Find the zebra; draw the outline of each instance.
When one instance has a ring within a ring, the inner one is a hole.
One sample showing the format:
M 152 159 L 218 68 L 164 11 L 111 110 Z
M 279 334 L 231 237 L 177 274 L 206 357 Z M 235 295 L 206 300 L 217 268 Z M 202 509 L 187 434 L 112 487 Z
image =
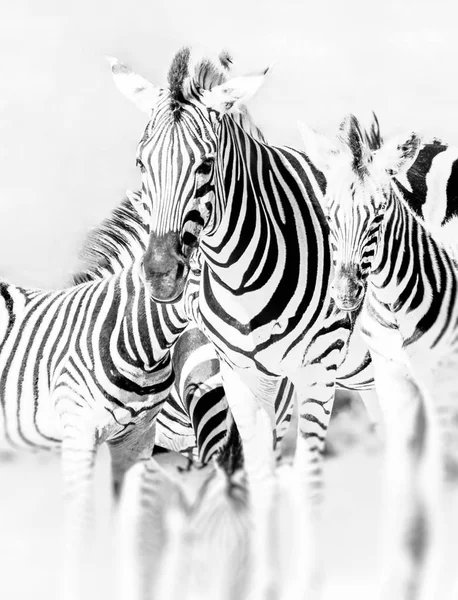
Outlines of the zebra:
M 381 598 L 432 599 L 441 587 L 440 572 L 443 543 L 444 525 L 441 521 L 443 480 L 443 445 L 450 427 L 449 416 L 458 401 L 457 377 L 458 353 L 458 308 L 457 295 L 458 271 L 451 254 L 410 207 L 399 186 L 422 150 L 420 138 L 414 133 L 382 142 L 375 119 L 369 130 L 363 129 L 356 117 L 350 116 L 342 124 L 336 142 L 303 127 L 303 134 L 306 150 L 328 179 L 327 206 L 335 266 L 334 293 L 337 305 L 348 312 L 362 306 L 362 333 L 371 351 L 375 373 L 375 382 L 386 424 L 386 508 Z
M 302 501 L 298 503 L 299 550 L 296 554 L 298 592 L 292 592 L 298 598 L 314 585 L 313 566 L 317 521 L 314 517 L 322 495 L 322 454 L 334 396 L 336 372 L 344 360 L 355 316 L 335 309 L 330 294 L 332 260 L 328 240 L 328 228 L 320 203 L 325 182 L 303 152 L 268 145 L 242 105 L 262 84 L 266 73 L 227 79 L 228 55 L 223 54 L 219 64 L 204 59 L 191 68 L 189 48 L 177 52 L 168 74 L 168 88 L 159 89 L 115 59 L 110 60 L 116 87 L 151 116 L 137 150 L 137 162 L 142 172 L 142 200 L 151 207 L 150 237 L 143 264 L 153 299 L 168 303 L 185 293 L 188 317 L 197 324 L 218 350 L 226 396 L 242 439 L 254 521 L 253 553 L 257 557 L 255 580 L 260 597 L 279 594 L 273 556 L 276 544 L 269 544 L 271 526 L 269 519 L 275 487 L 274 457 L 275 433 L 274 400 L 284 377 L 293 385 L 298 395 L 299 421 L 294 482 Z M 352 378 L 359 379 L 362 388 L 371 386 L 370 361 L 365 350 L 356 367 L 346 373 L 346 385 L 350 387 Z M 203 256 L 198 287 L 189 279 L 191 255 L 198 247 Z
M 65 544 L 62 598 L 80 598 L 83 565 L 92 517 L 92 484 L 96 450 L 101 443 L 107 442 L 111 455 L 114 493 L 119 496 L 125 473 L 139 461 L 148 463 L 148 476 L 154 482 L 152 510 L 158 504 L 164 484 L 162 471 L 151 457 L 155 439 L 154 432 L 155 421 L 162 407 L 171 403 L 169 394 L 174 379 L 170 348 L 188 326 L 182 299 L 168 306 L 151 301 L 139 264 L 148 238 L 147 227 L 141 215 L 141 194 L 134 194 L 124 200 L 88 238 L 82 252 L 85 268 L 73 277 L 71 286 L 62 290 L 48 291 L 23 288 L 0 280 L 0 427 L 2 443 L 11 448 L 37 450 L 60 449 L 65 497 Z M 190 392 L 189 400 L 193 408 L 189 412 L 198 431 L 196 444 L 203 443 L 203 460 L 207 460 L 223 447 L 229 434 L 231 421 L 220 382 L 207 381 L 207 392 L 216 387 L 219 393 L 204 395 L 205 405 Z M 182 352 L 198 351 L 202 341 L 190 338 L 181 342 Z M 204 429 L 206 409 L 211 413 L 214 429 Z M 166 417 L 161 420 L 161 427 L 171 426 Z M 177 438 L 182 433 L 175 427 Z
M 166 518 L 155 496 L 178 494 L 194 524 L 198 515 L 201 522 L 217 512 L 222 529 L 234 510 L 231 491 L 236 488 L 243 488 L 243 484 L 236 484 L 243 476 L 243 457 L 239 456 L 235 467 L 228 458 L 237 446 L 238 432 L 228 408 L 219 371 L 219 363 L 213 347 L 195 325 L 191 324 L 180 335 L 171 350 L 172 363 L 176 376 L 173 388 L 157 418 L 155 443 L 165 449 L 179 452 L 192 457 L 192 463 L 203 466 L 212 462 L 217 466 L 218 478 L 211 474 L 195 504 L 189 506 L 182 482 L 172 477 L 173 490 L 169 481 L 163 481 L 156 463 L 146 459 L 145 467 L 140 463 L 131 469 L 128 475 L 127 493 L 120 511 L 121 545 L 126 545 L 126 552 L 122 555 L 128 574 L 120 583 L 126 593 L 133 598 L 149 598 L 152 586 L 159 585 L 163 577 L 159 560 L 153 569 L 143 549 L 152 546 L 152 537 L 158 538 L 153 555 L 159 557 L 161 540 L 167 537 L 164 524 Z M 74 277 L 74 283 L 108 277 L 125 270 L 129 264 L 143 258 L 147 242 L 148 222 L 143 216 L 149 209 L 143 202 L 140 192 L 127 194 L 128 196 L 106 221 L 90 235 L 82 252 L 84 271 Z M 292 409 L 292 386 L 283 380 L 275 404 L 280 443 L 289 425 Z M 148 497 L 141 497 L 148 507 L 146 512 L 139 512 L 138 489 L 142 489 Z M 183 519 L 179 509 L 172 512 L 176 521 Z M 280 444 L 277 455 L 279 463 L 282 457 Z M 227 481 L 227 486 L 221 489 L 221 481 Z M 170 526 L 171 531 L 177 528 L 176 523 Z M 155 485 L 147 485 L 151 478 Z

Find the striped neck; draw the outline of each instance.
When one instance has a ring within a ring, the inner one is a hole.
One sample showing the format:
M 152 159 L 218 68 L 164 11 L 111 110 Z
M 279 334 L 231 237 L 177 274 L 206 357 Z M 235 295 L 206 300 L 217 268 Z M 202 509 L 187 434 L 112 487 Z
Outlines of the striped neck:
M 435 240 L 419 219 L 409 208 L 405 201 L 400 197 L 393 196 L 381 227 L 378 246 L 373 264 L 373 268 L 368 281 L 371 287 L 371 293 L 378 301 L 388 305 L 399 321 L 403 319 L 415 324 L 415 331 L 405 343 L 416 340 L 418 335 L 427 330 L 434 324 L 440 311 L 446 310 L 447 314 L 452 313 L 457 291 L 457 281 L 456 270 L 450 256 Z
M 269 146 L 254 139 L 230 118 L 224 117 L 218 132 L 218 147 L 216 171 L 216 228 L 201 237 L 201 246 L 207 264 L 203 271 L 203 283 L 207 303 L 229 322 L 233 322 L 234 306 L 240 320 L 243 313 L 243 325 L 238 322 L 233 324 L 240 330 L 257 328 L 282 316 L 290 320 L 291 328 L 308 310 L 312 322 L 317 300 L 324 306 L 329 283 L 331 265 L 327 223 L 315 193 L 319 186 L 311 180 L 313 176 L 308 162 L 300 153 L 290 149 Z

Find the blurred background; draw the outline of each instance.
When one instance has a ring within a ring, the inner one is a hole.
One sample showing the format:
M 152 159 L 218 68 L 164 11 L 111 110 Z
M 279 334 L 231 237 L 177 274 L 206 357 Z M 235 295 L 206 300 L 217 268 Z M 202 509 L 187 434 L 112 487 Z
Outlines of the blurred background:
M 319 2 L 265 0 L 261 2 L 204 0 L 155 0 L 78 0 L 19 0 L 1 5 L 0 35 L 0 275 L 28 286 L 63 286 L 76 263 L 77 252 L 88 229 L 97 224 L 122 197 L 125 189 L 137 187 L 140 173 L 135 169 L 135 149 L 145 123 L 145 116 L 119 94 L 113 84 L 104 55 L 114 55 L 157 84 L 164 84 L 172 55 L 185 44 L 217 52 L 225 47 L 233 54 L 236 72 L 241 73 L 275 64 L 265 86 L 250 103 L 250 111 L 271 142 L 301 147 L 296 123 L 299 118 L 322 132 L 332 134 L 346 113 L 376 110 L 385 134 L 416 129 L 428 136 L 441 136 L 458 145 L 456 62 L 458 47 L 455 4 L 447 1 L 432 4 L 424 0 L 369 2 L 362 0 L 323 0 Z
M 253 117 L 271 142 L 301 147 L 296 121 L 301 120 L 324 133 L 332 134 L 346 113 L 378 112 L 383 135 L 415 129 L 428 138 L 439 137 L 458 145 L 456 62 L 458 52 L 455 3 L 442 1 L 433 5 L 425 0 L 370 2 L 363 0 L 324 0 L 317 2 L 279 0 L 219 2 L 215 0 L 123 1 L 18 0 L 2 6 L 0 27 L 0 276 L 22 286 L 56 287 L 65 285 L 77 264 L 78 251 L 89 229 L 97 225 L 122 198 L 126 189 L 136 189 L 140 180 L 135 164 L 135 149 L 146 122 L 145 116 L 116 91 L 105 56 L 114 55 L 159 86 L 164 84 L 172 55 L 184 44 L 218 53 L 223 47 L 233 53 L 235 74 L 275 65 L 260 93 L 249 104 Z M 331 427 L 328 448 L 328 499 L 326 509 L 326 548 L 331 576 L 328 597 L 361 597 L 375 568 L 380 502 L 380 441 L 372 429 L 358 396 L 340 395 Z M 55 458 L 0 456 L 0 575 L 8 600 L 24 599 L 33 592 L 35 598 L 57 598 L 57 574 L 54 567 L 59 556 L 61 506 L 59 468 Z M 99 481 L 100 514 L 109 514 L 105 471 Z M 101 464 L 106 466 L 107 456 L 102 452 Z

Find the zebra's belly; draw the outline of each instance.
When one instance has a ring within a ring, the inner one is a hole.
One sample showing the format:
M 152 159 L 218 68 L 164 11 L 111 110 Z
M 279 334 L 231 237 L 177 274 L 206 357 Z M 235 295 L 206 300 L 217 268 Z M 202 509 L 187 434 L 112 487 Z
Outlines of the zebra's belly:
M 47 450 L 56 448 L 60 445 L 62 438 L 62 430 L 54 408 L 49 387 L 45 382 L 36 382 L 26 377 L 14 377 L 11 373 L 10 376 L 0 378 L 0 447 L 9 448 L 36 450 Z

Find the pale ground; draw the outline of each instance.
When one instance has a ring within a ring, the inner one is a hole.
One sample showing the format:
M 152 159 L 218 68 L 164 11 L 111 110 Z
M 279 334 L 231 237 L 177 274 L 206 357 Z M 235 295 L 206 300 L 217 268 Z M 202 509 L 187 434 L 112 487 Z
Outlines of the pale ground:
M 0 523 L 0 574 L 1 600 L 58 600 L 57 594 L 60 533 L 61 505 L 58 457 L 22 456 L 1 464 Z M 327 556 L 328 572 L 325 600 L 370 599 L 370 581 L 375 576 L 377 564 L 377 545 L 381 503 L 381 453 L 360 444 L 356 449 L 348 450 L 341 457 L 328 459 L 326 471 L 328 490 L 325 512 L 325 552 Z M 107 529 L 110 525 L 110 503 L 108 494 L 107 453 L 102 450 L 98 468 L 98 485 L 97 492 L 99 516 Z M 458 545 L 458 523 L 450 521 L 450 539 L 456 538 L 457 542 L 451 542 L 448 563 L 444 568 L 444 573 L 456 573 L 456 560 Z M 111 598 L 110 589 L 108 583 L 103 592 L 95 594 L 94 598 Z M 450 494 L 450 504 L 457 506 L 458 496 Z M 99 543 L 104 543 L 99 535 Z

